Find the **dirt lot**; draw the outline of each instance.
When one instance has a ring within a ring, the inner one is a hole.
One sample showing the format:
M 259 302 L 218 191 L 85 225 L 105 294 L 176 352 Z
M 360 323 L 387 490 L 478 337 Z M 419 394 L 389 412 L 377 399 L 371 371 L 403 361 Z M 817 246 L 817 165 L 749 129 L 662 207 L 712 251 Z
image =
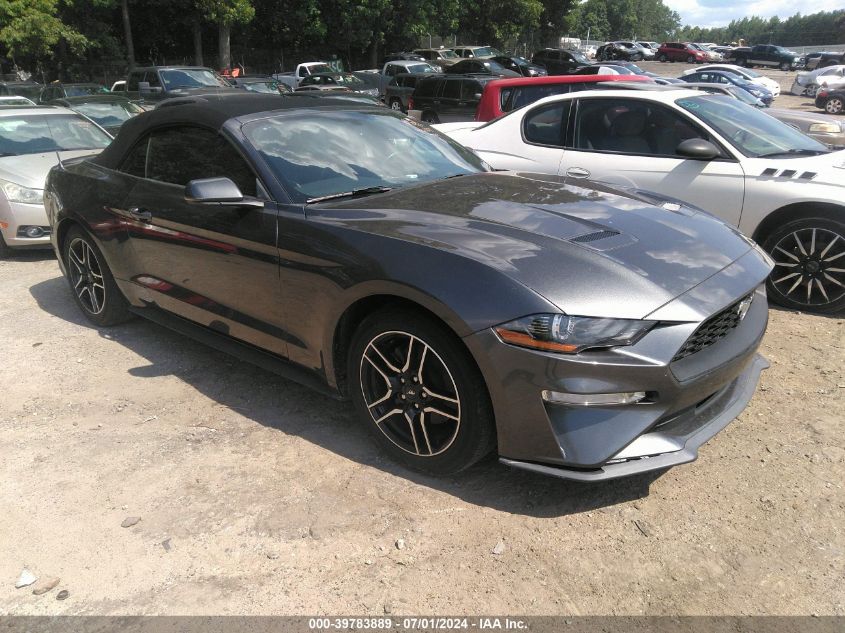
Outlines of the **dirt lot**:
M 700 460 L 658 476 L 594 485 L 575 484 L 509 470 L 491 459 L 457 478 L 437 479 L 411 474 L 382 459 L 346 406 L 140 320 L 99 331 L 82 319 L 51 255 L 25 254 L 0 264 L 0 477 L 0 614 L 462 614 L 845 614 L 845 326 L 842 319 L 773 310 L 763 349 L 771 364 L 751 405 L 733 424 L 702 448 Z M 25 566 L 41 578 L 59 577 L 59 586 L 41 596 L 14 583 Z M 120 527 L 126 517 L 141 517 L 134 526 Z M 55 600 L 60 589 L 70 591 L 67 600 Z

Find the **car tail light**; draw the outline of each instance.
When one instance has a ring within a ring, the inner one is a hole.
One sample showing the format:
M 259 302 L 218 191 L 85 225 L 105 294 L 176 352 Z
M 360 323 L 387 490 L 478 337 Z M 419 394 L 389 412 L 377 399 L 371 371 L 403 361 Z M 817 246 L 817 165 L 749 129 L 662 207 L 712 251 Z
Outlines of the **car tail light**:
M 411 95 L 408 99 L 408 110 L 415 109 L 414 104 L 413 98 Z
M 819 90 L 816 96 L 818 97 L 825 98 L 827 97 L 829 93 L 828 90 Z

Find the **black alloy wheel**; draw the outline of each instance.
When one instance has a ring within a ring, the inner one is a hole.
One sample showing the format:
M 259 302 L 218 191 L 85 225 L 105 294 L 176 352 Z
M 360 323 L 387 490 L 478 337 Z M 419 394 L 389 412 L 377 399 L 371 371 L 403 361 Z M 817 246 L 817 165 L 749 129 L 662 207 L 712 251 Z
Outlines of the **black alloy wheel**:
M 118 288 L 101 252 L 89 235 L 76 226 L 69 230 L 64 242 L 63 254 L 67 276 L 75 301 L 89 321 L 99 326 L 108 326 L 117 324 L 131 318 L 127 301 Z
M 763 247 L 775 260 L 775 267 L 767 282 L 767 288 L 770 299 L 774 302 L 793 309 L 828 313 L 842 310 L 845 306 L 845 224 L 826 218 L 802 219 L 789 223 L 774 232 L 765 240 Z
M 495 431 L 491 404 L 485 383 L 477 367 L 460 340 L 438 323 L 425 317 L 407 311 L 389 311 L 372 315 L 364 320 L 354 335 L 348 360 L 349 389 L 359 415 L 381 448 L 399 462 L 411 468 L 436 474 L 451 474 L 469 467 L 490 452 L 495 444 Z

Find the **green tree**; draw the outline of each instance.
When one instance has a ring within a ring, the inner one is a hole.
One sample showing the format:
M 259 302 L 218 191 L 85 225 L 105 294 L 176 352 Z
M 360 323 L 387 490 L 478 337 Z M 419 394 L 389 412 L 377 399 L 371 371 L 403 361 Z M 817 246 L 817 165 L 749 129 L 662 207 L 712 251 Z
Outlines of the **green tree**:
M 17 56 L 45 57 L 51 55 L 53 50 L 60 42 L 64 42 L 74 53 L 80 53 L 88 47 L 89 40 L 76 29 L 62 21 L 58 15 L 59 5 L 58 0 L 0 0 L 0 41 L 5 47 L 10 58 Z
M 197 0 L 197 5 L 207 20 L 218 24 L 218 39 L 219 45 L 218 50 L 219 58 L 218 62 L 220 68 L 231 68 L 231 29 L 233 25 L 249 23 L 255 17 L 255 8 L 250 0 Z

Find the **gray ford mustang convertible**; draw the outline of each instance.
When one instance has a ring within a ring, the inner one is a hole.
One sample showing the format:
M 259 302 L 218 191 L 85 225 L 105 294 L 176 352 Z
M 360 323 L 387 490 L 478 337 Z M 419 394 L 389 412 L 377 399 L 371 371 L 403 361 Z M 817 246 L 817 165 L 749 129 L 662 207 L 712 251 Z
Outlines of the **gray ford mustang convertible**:
M 68 161 L 52 170 L 45 195 L 56 253 L 78 307 L 95 324 L 106 327 L 138 314 L 340 398 L 348 398 L 385 452 L 408 466 L 435 473 L 455 473 L 495 450 L 503 463 L 564 478 L 593 481 L 664 468 L 696 459 L 697 448 L 729 423 L 749 402 L 765 362 L 756 353 L 768 319 L 763 285 L 772 264 L 762 250 L 724 223 L 675 201 L 542 175 L 491 172 L 475 155 L 427 127 L 391 111 L 335 100 L 237 94 L 175 99 L 124 123 L 116 140 L 95 159 Z

